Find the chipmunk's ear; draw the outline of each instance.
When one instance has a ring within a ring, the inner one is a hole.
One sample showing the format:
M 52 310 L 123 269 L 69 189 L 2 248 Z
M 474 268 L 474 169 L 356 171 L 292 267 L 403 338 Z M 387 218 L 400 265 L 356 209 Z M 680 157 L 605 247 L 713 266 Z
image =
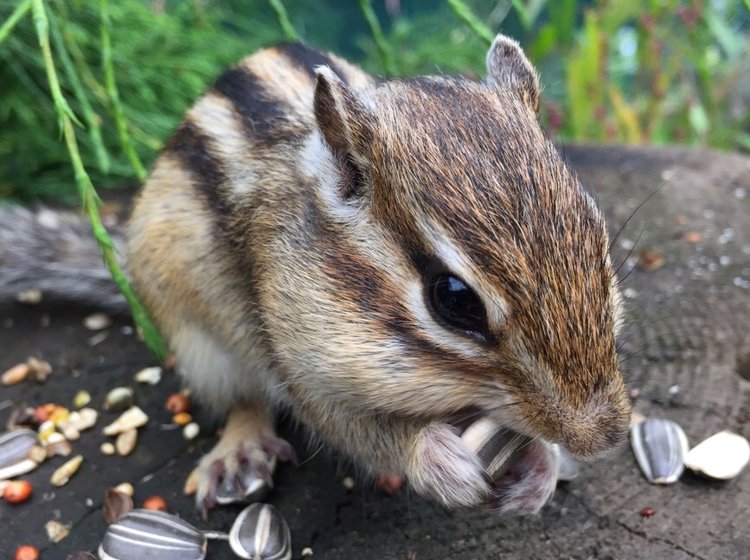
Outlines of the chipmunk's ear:
M 361 192 L 365 186 L 369 163 L 367 156 L 372 138 L 372 116 L 354 92 L 327 66 L 316 67 L 317 79 L 314 94 L 314 114 L 321 134 L 340 168 L 342 178 L 341 193 L 344 198 L 350 198 Z
M 486 61 L 488 73 L 488 82 L 502 89 L 509 89 L 518 93 L 522 98 L 534 111 L 538 111 L 540 100 L 540 88 L 537 73 L 517 42 L 503 35 L 497 35 L 487 55 Z

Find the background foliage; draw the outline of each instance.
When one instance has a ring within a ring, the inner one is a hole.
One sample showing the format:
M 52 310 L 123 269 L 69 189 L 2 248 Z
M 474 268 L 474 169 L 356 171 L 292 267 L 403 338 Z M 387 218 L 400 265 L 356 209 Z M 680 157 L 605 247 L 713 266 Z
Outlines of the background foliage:
M 374 73 L 402 75 L 430 72 L 461 73 L 482 77 L 487 39 L 500 30 L 519 39 L 541 72 L 544 89 L 542 119 L 552 134 L 569 141 L 681 143 L 750 151 L 750 0 L 384 0 L 319 0 L 313 3 L 302 0 L 116 0 L 39 0 L 48 19 L 51 48 L 63 94 L 79 124 L 74 130 L 85 166 L 97 187 L 140 178 L 185 110 L 223 68 L 257 47 L 294 35 L 352 58 Z M 31 10 L 0 35 L 0 196 L 24 199 L 74 199 L 76 195 L 69 153 L 61 140 L 58 108 L 53 104 Z M 22 2 L 18 0 L 0 0 L 0 22 L 6 21 Z M 104 63 L 110 52 L 112 75 L 108 77 Z

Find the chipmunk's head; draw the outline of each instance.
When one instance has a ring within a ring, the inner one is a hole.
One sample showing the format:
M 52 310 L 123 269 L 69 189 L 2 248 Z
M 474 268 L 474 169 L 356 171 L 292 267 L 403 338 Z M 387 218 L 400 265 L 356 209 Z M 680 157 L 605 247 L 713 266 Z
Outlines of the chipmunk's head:
M 486 84 L 437 76 L 384 83 L 363 91 L 350 88 L 325 67 L 319 70 L 314 106 L 320 140 L 330 164 L 320 172 L 320 206 L 335 255 L 326 261 L 326 274 L 344 325 L 340 334 L 332 322 L 321 342 L 342 375 L 327 388 L 365 408 L 400 415 L 451 420 L 470 413 L 490 415 L 519 431 L 564 445 L 575 455 L 587 457 L 606 452 L 622 441 L 629 421 L 629 404 L 616 353 L 615 333 L 621 307 L 608 254 L 608 240 L 602 216 L 538 125 L 539 87 L 536 73 L 516 42 L 499 36 L 488 53 Z M 306 157 L 319 157 L 320 147 L 313 141 Z

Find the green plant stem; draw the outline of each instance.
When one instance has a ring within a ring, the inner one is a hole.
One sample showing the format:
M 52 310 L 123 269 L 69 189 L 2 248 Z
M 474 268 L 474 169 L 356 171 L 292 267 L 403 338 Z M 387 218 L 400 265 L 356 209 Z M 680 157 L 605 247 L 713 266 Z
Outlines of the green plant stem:
M 25 0 L 19 4 L 13 12 L 0 28 L 0 44 L 9 36 L 19 21 L 27 14 L 31 7 L 32 0 Z
M 147 176 L 147 172 L 136 152 L 127 129 L 127 125 L 115 78 L 109 29 L 111 24 L 109 18 L 107 0 L 100 0 L 100 27 L 102 47 L 102 60 L 105 77 L 105 84 L 112 109 L 121 145 L 139 180 L 143 181 Z
M 474 31 L 476 35 L 488 42 L 490 45 L 494 40 L 495 36 L 491 30 L 483 23 L 482 23 L 472 11 L 470 7 L 465 4 L 462 0 L 448 0 L 448 3 L 457 15 L 461 19 Z
M 382 60 L 386 72 L 390 75 L 396 75 L 397 71 L 393 56 L 391 47 L 384 35 L 378 19 L 371 5 L 371 0 L 360 0 L 360 6 L 364 16 L 371 30 L 372 35 Z
M 88 96 L 80 81 L 74 65 L 66 49 L 56 18 L 50 13 L 49 19 L 53 42 L 68 81 L 80 105 L 90 138 L 92 142 L 99 170 L 105 173 L 109 171 L 110 165 L 109 156 L 104 145 L 101 133 L 100 119 L 95 113 L 89 101 Z
M 95 238 L 100 247 L 104 261 L 116 283 L 130 305 L 134 320 L 141 330 L 146 344 L 157 357 L 162 360 L 167 357 L 167 348 L 160 334 L 149 318 L 148 312 L 136 296 L 116 258 L 116 247 L 103 226 L 98 209 L 100 201 L 80 156 L 75 132 L 73 115 L 61 91 L 52 55 L 49 39 L 49 22 L 46 14 L 43 0 L 32 0 L 33 16 L 38 37 L 50 90 L 60 122 L 83 207 L 90 221 Z
M 299 41 L 300 37 L 296 30 L 289 19 L 287 11 L 281 0 L 269 0 L 269 3 L 276 14 L 279 24 L 287 39 L 294 41 Z

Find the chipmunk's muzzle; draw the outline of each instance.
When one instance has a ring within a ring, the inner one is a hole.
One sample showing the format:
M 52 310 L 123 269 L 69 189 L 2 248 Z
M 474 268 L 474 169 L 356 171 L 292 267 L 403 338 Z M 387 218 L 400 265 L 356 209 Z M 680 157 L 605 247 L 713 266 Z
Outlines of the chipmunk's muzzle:
M 528 417 L 534 419 L 531 423 L 533 429 L 549 441 L 565 446 L 572 454 L 581 459 L 593 459 L 605 455 L 623 443 L 627 435 L 631 412 L 631 408 L 626 389 L 621 379 L 616 379 L 604 389 L 595 393 L 580 405 L 568 402 L 560 397 L 542 409 L 532 412 Z

